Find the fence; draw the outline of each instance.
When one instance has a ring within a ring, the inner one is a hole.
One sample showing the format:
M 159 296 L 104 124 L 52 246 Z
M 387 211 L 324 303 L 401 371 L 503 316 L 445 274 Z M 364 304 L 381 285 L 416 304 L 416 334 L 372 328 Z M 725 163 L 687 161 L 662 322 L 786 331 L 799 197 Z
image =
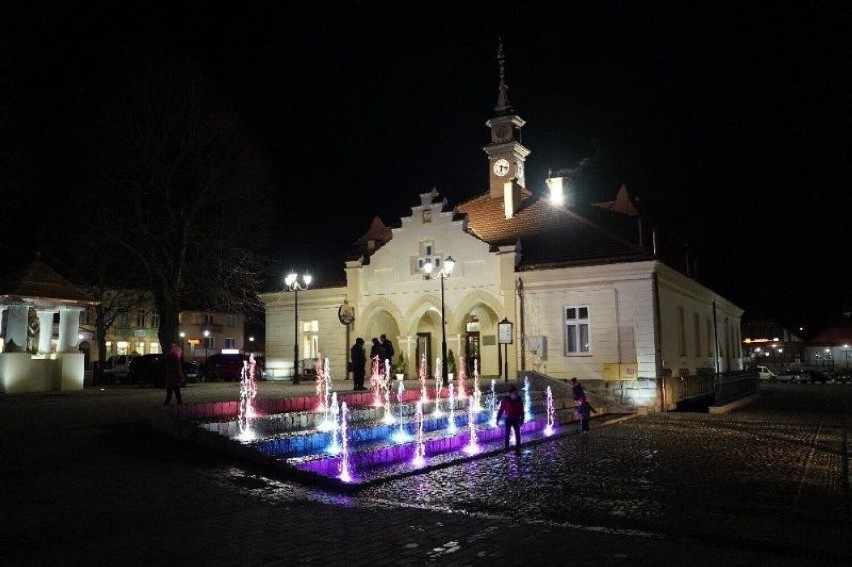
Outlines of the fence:
M 703 397 L 712 398 L 713 403 L 717 404 L 739 398 L 757 392 L 759 387 L 759 378 L 757 372 L 747 371 L 731 371 L 733 372 L 680 376 L 666 376 L 662 378 L 663 395 L 666 409 L 674 409 L 678 402 L 697 399 Z

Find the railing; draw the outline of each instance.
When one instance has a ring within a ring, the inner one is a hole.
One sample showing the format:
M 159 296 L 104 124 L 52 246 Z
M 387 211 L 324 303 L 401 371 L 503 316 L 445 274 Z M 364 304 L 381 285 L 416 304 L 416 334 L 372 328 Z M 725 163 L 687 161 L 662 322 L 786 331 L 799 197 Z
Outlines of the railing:
M 737 398 L 756 393 L 759 389 L 759 376 L 756 372 L 750 371 L 739 371 L 715 375 L 715 382 L 714 386 L 715 394 L 715 403 Z
M 757 392 L 759 387 L 759 378 L 757 373 L 749 371 L 730 371 L 732 372 L 681 376 L 665 376 L 662 380 L 663 393 L 667 409 L 673 409 L 679 402 L 704 397 L 712 398 L 715 404 L 745 396 Z

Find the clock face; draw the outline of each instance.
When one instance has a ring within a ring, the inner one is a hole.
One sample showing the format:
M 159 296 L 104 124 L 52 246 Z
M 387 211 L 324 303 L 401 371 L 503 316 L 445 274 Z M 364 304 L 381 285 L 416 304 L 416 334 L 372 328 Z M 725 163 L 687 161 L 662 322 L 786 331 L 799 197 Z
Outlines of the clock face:
M 503 177 L 508 173 L 510 166 L 509 162 L 505 159 L 501 158 L 494 163 L 493 168 L 494 173 L 499 177 Z

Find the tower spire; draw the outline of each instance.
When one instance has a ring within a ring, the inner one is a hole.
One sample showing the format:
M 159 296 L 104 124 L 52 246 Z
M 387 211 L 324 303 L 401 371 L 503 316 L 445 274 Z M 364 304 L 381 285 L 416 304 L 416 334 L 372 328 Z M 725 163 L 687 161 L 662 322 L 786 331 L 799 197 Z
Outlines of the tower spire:
M 509 102 L 508 91 L 508 87 L 505 81 L 505 56 L 503 50 L 503 46 L 502 39 L 498 37 L 498 46 L 497 57 L 499 76 L 498 96 L 497 103 L 494 110 L 500 115 L 512 114 L 512 108 Z

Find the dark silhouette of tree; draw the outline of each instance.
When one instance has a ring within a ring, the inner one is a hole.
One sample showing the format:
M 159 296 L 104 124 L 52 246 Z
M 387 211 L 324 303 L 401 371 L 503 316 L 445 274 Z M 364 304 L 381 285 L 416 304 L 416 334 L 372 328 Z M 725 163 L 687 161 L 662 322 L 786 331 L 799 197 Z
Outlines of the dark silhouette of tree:
M 155 50 L 140 57 L 129 57 L 113 83 L 103 88 L 92 119 L 81 131 L 86 155 L 84 168 L 89 181 L 76 204 L 85 220 L 85 241 L 107 244 L 112 280 L 132 288 L 148 290 L 160 317 L 159 340 L 164 350 L 177 341 L 180 310 L 186 308 L 251 314 L 258 311 L 264 261 L 258 254 L 269 221 L 264 211 L 269 189 L 263 164 L 239 117 L 196 65 L 189 60 L 176 60 Z M 92 266 L 89 282 L 97 282 L 96 266 Z M 115 286 L 100 286 L 101 293 Z

